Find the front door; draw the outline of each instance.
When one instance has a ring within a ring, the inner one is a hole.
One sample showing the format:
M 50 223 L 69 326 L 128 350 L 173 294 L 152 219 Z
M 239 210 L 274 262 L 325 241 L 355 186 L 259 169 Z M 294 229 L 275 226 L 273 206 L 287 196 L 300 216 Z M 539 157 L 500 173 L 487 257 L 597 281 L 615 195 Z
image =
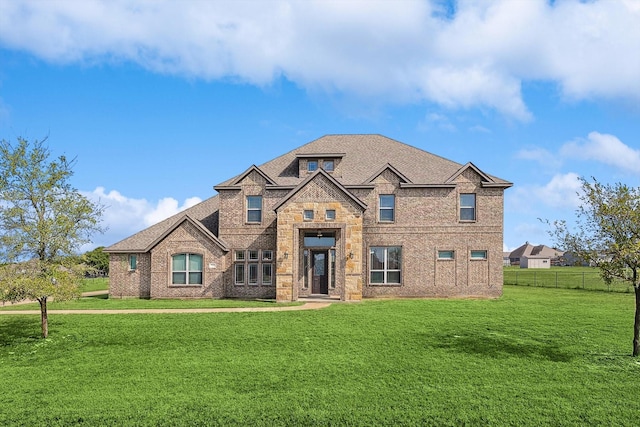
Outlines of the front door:
M 312 294 L 328 294 L 328 263 L 327 250 L 321 251 L 312 251 Z

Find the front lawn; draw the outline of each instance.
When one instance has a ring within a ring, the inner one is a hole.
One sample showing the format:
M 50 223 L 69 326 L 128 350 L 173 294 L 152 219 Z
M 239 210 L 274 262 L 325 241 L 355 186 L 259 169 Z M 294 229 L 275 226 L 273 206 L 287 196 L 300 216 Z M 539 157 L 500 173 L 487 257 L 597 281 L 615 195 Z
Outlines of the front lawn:
M 49 340 L 39 339 L 39 317 L 0 315 L 0 425 L 367 425 L 636 425 L 640 402 L 634 398 L 640 386 L 640 360 L 630 357 L 634 298 L 627 294 L 536 288 L 505 287 L 505 297 L 495 300 L 371 300 L 356 304 L 336 304 L 318 311 L 251 313 L 101 315 L 51 315 Z

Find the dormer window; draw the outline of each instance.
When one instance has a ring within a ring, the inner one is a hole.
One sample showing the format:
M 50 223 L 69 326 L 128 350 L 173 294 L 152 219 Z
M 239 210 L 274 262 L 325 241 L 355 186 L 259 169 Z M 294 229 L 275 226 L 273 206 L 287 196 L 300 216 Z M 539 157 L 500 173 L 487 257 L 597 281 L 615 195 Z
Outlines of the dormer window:
M 320 169 L 332 174 L 340 175 L 340 164 L 342 159 L 345 155 L 345 153 L 333 153 L 298 153 L 296 156 L 299 161 L 298 164 L 299 170 L 298 168 L 299 177 L 304 177 L 317 171 Z
M 332 160 L 324 160 L 323 163 L 323 169 L 328 172 L 332 172 L 334 169 L 334 161 Z

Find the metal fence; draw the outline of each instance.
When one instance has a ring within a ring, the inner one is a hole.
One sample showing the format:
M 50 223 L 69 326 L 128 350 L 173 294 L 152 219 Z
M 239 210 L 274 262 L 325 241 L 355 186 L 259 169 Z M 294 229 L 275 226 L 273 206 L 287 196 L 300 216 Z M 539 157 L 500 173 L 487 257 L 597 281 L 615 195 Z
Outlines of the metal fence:
M 610 284 L 605 283 L 597 270 L 586 270 L 570 267 L 560 269 L 541 270 L 533 269 L 504 269 L 504 285 L 526 286 L 560 288 L 593 290 L 597 291 L 620 292 L 633 292 L 633 288 L 630 283 L 622 281 L 615 281 Z

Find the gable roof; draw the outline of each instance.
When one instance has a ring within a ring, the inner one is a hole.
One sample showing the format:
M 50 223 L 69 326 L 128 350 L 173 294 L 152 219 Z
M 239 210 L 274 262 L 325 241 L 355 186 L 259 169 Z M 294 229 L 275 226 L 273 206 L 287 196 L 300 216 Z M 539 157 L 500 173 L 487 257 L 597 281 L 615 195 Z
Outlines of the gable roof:
M 557 249 L 551 248 L 545 245 L 531 245 L 528 241 L 526 243 L 514 250 L 508 256 L 513 259 L 518 258 L 524 258 L 522 257 L 532 258 L 536 257 L 541 258 L 556 258 L 560 256 L 565 252 Z
M 307 184 L 321 176 L 326 178 L 350 199 L 364 210 L 368 206 L 356 197 L 327 172 L 322 169 L 318 169 L 284 197 L 272 208 L 276 211 L 288 201 L 296 194 L 302 190 Z
M 407 183 L 411 184 L 411 181 L 389 163 L 386 163 L 383 167 L 374 173 L 366 182 L 367 183 L 373 183 L 376 178 L 380 175 L 387 170 L 389 170 L 399 177 L 401 183 Z
M 249 168 L 242 174 L 239 177 L 233 181 L 231 185 L 237 185 L 251 173 L 254 172 L 258 173 L 266 182 L 267 185 L 276 185 L 276 183 L 258 167 L 254 165 L 253 165 Z
M 426 185 L 444 185 L 453 175 L 459 172 L 463 165 L 387 137 L 375 134 L 363 134 L 359 135 L 327 135 L 306 144 L 259 166 L 260 170 L 273 179 L 278 185 L 296 187 L 307 177 L 299 177 L 298 158 L 312 157 L 326 156 L 340 154 L 339 174 L 331 174 L 346 188 L 363 185 L 378 171 L 384 170 L 389 164 L 406 179 L 408 186 Z M 512 185 L 508 181 L 483 173 L 492 183 L 506 187 Z M 230 185 L 237 180 L 237 176 L 220 184 L 220 186 Z
M 183 221 L 186 215 L 211 233 L 215 236 L 218 234 L 218 222 L 219 200 L 217 195 L 153 225 L 104 249 L 105 252 L 122 253 L 144 253 L 161 236 L 173 229 Z M 219 242 L 226 246 L 223 242 L 218 239 Z
M 197 221 L 192 218 L 187 214 L 183 213 L 180 219 L 177 220 L 173 225 L 168 228 L 148 245 L 144 252 L 148 252 L 159 243 L 166 237 L 186 221 L 195 227 L 206 236 L 211 240 L 219 247 L 224 251 L 229 251 L 225 244 L 199 221 Z

